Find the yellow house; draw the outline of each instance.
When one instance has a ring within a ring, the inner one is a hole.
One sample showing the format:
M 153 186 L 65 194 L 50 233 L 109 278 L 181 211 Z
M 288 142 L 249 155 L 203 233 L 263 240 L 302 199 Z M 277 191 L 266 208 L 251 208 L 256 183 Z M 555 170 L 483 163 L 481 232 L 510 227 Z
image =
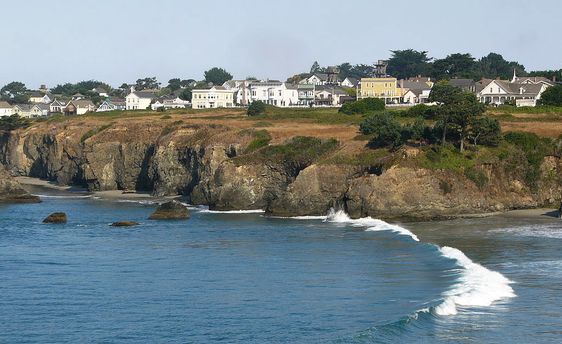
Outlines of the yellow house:
M 358 99 L 369 98 L 379 98 L 384 99 L 388 103 L 399 103 L 402 96 L 402 89 L 399 88 L 397 79 L 392 77 L 386 77 L 384 78 L 361 78 L 360 86 L 358 93 Z

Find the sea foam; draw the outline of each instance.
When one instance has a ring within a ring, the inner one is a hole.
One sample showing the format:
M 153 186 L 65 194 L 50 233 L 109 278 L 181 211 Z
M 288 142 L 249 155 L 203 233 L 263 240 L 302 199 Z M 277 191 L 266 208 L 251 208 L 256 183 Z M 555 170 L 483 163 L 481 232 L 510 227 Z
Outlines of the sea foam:
M 455 248 L 444 246 L 446 247 L 438 247 L 440 254 L 446 258 L 454 260 L 460 269 L 460 275 L 457 282 L 448 290 L 442 294 L 443 299 L 440 304 L 429 309 L 435 315 L 456 315 L 458 306 L 471 307 L 485 307 L 490 306 L 496 301 L 507 298 L 511 298 L 516 296 L 510 285 L 513 282 L 498 272 L 492 271 L 479 264 L 475 263 L 462 252 Z M 344 211 L 335 211 L 331 209 L 325 221 L 337 223 L 346 223 L 354 226 L 365 227 L 367 231 L 391 231 L 400 235 L 407 236 L 416 242 L 420 239 L 412 232 L 400 226 L 387 223 L 381 220 L 371 218 L 351 219 Z M 415 313 L 427 312 L 428 309 L 423 309 Z

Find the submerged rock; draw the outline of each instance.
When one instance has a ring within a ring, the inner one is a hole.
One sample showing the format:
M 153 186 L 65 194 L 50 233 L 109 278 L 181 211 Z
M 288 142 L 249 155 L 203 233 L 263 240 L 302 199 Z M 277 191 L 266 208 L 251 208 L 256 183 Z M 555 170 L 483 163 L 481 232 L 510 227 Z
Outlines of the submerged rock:
M 139 225 L 139 223 L 134 221 L 118 221 L 113 223 L 109 226 L 116 227 L 128 227 L 135 226 Z
M 66 213 L 62 212 L 57 212 L 50 214 L 48 217 L 43 220 L 43 223 L 58 224 L 62 224 L 67 222 L 67 217 Z
M 157 209 L 149 218 L 151 220 L 168 220 L 185 219 L 189 219 L 190 215 L 188 210 L 186 206 L 177 201 L 174 200 L 161 204 Z

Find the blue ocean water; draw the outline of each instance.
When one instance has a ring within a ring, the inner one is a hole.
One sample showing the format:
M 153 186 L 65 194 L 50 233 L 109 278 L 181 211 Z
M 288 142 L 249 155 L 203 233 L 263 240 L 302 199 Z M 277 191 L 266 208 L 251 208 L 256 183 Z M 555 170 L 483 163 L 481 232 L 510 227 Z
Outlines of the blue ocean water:
M 374 220 L 351 221 L 342 214 L 332 214 L 329 219 L 271 219 L 258 213 L 215 213 L 193 208 L 189 221 L 157 222 L 146 220 L 155 205 L 99 200 L 89 198 L 45 197 L 39 205 L 0 205 L 0 343 L 383 343 L 412 342 L 475 343 L 532 342 L 560 342 L 562 338 L 562 273 L 562 229 L 559 223 L 547 217 L 539 224 L 522 219 L 492 218 L 394 226 Z M 40 220 L 53 211 L 65 211 L 70 217 L 66 225 L 44 225 Z M 116 220 L 134 220 L 142 224 L 133 228 L 113 228 L 108 225 Z

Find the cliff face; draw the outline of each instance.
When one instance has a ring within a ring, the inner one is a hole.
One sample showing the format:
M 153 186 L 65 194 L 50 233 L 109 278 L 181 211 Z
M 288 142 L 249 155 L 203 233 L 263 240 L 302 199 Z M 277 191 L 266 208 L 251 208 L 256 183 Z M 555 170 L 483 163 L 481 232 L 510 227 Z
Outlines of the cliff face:
M 207 205 L 216 210 L 265 209 L 271 214 L 281 216 L 323 215 L 332 207 L 344 208 L 352 217 L 369 216 L 387 218 L 399 217 L 422 218 L 433 218 L 537 206 L 558 201 L 562 192 L 562 163 L 558 157 L 548 157 L 543 164 L 537 190 L 532 191 L 517 177 L 496 166 L 480 166 L 489 183 L 479 186 L 461 174 L 445 170 L 433 170 L 395 165 L 377 174 L 370 174 L 369 170 L 349 164 L 310 163 L 295 169 L 280 161 L 238 160 L 243 156 L 251 138 L 225 127 L 213 125 L 189 125 L 174 122 L 173 128 L 147 124 L 133 122 L 125 124 L 115 124 L 103 128 L 99 123 L 63 124 L 40 124 L 26 130 L 2 135 L 0 141 L 0 161 L 16 174 L 53 180 L 61 184 L 76 184 L 86 186 L 91 190 L 148 190 L 157 195 L 183 194 L 194 205 Z
M 4 166 L 0 165 L 0 203 L 35 203 L 40 202 L 40 199 L 36 196 L 31 195 L 21 187 L 21 185 L 5 170 Z

